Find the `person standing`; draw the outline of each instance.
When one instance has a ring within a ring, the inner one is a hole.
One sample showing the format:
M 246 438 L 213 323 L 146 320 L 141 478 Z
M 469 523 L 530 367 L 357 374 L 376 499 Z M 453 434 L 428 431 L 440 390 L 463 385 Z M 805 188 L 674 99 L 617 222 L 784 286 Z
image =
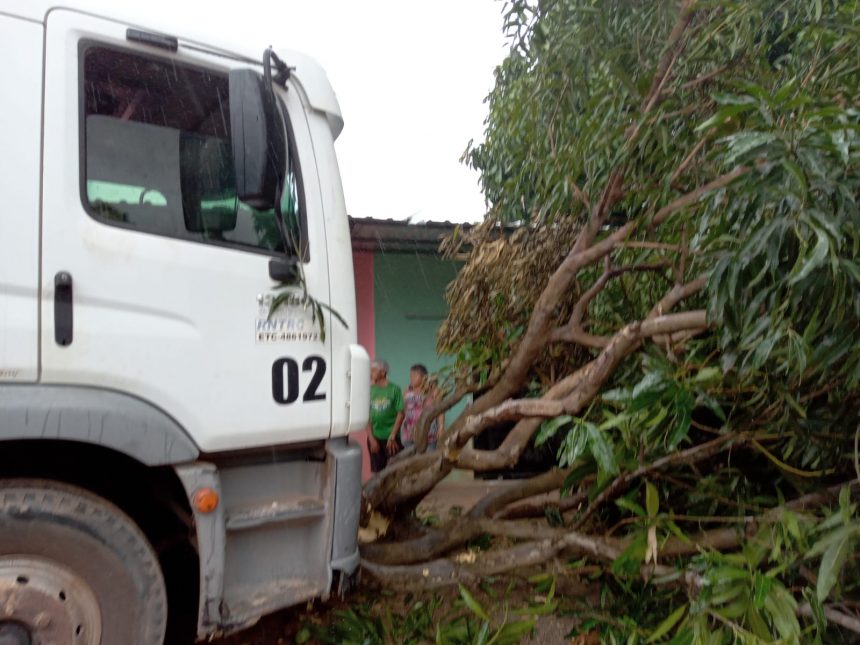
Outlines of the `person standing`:
M 377 358 L 371 365 L 370 414 L 370 431 L 368 435 L 368 445 L 372 472 L 378 472 L 385 468 L 390 457 L 399 451 L 398 436 L 404 417 L 404 403 L 401 388 L 388 380 L 389 367 L 387 362 Z
M 410 369 L 410 384 L 404 396 L 404 420 L 401 428 L 400 437 L 401 444 L 405 447 L 415 444 L 415 432 L 423 412 L 434 405 L 437 393 L 429 379 L 427 368 L 422 364 L 415 364 Z M 440 432 L 444 432 L 444 414 L 439 414 L 437 418 L 432 420 L 428 431 L 427 446 L 429 451 L 435 449 L 438 436 Z

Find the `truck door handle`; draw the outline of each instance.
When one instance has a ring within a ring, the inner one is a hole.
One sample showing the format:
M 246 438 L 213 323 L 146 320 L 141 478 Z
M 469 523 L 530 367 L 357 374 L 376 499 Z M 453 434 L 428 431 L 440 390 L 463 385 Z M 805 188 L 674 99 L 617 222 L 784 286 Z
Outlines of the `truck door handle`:
M 55 288 L 54 299 L 54 320 L 55 342 L 62 347 L 71 345 L 73 338 L 73 283 L 71 274 L 62 270 L 55 275 L 54 284 Z

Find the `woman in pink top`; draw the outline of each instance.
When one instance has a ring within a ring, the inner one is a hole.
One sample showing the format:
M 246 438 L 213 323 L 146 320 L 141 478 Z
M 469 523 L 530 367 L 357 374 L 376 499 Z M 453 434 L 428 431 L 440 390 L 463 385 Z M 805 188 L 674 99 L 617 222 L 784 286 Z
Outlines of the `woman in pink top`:
M 434 404 L 434 393 L 429 382 L 427 368 L 421 364 L 415 364 L 410 369 L 410 384 L 404 395 L 404 418 L 400 432 L 400 439 L 403 446 L 407 447 L 414 444 L 414 433 L 423 412 Z M 429 431 L 427 444 L 429 450 L 435 449 L 438 438 L 444 431 L 444 414 L 440 414 L 437 418 L 432 421 Z

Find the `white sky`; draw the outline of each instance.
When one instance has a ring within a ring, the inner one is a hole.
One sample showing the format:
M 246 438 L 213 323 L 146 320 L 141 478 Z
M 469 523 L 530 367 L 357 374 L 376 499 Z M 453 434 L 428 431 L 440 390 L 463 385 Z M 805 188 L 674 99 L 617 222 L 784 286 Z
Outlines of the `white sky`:
M 502 3 L 495 0 L 427 0 L 295 1 L 282 4 L 284 45 L 313 55 L 325 67 L 339 99 L 346 123 L 337 147 L 348 211 L 352 216 L 422 220 L 478 221 L 486 210 L 476 174 L 458 161 L 470 139 L 481 140 L 486 107 L 483 100 L 493 85 L 493 68 L 502 61 L 505 52 L 501 30 Z
M 221 0 L 91 0 L 90 5 L 112 5 L 145 23 L 147 15 L 161 23 L 177 25 L 176 33 L 211 34 L 214 45 L 240 42 L 263 49 L 269 45 L 301 51 L 317 59 L 325 68 L 337 94 L 346 124 L 336 146 L 350 216 L 422 220 L 478 221 L 486 210 L 477 182 L 479 176 L 458 161 L 470 139 L 481 140 L 486 107 L 483 100 L 493 85 L 493 70 L 505 55 L 500 0 L 301 0 L 225 2 Z

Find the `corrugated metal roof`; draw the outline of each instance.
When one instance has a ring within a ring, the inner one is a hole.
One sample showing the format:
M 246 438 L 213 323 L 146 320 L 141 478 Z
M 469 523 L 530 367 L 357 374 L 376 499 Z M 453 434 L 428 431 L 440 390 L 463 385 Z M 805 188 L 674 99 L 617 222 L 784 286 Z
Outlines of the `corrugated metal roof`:
M 437 254 L 441 240 L 453 232 L 459 226 L 464 229 L 471 228 L 472 224 L 458 224 L 446 221 L 442 222 L 431 221 L 416 223 L 400 220 L 350 217 L 350 228 L 352 239 L 352 246 L 354 251 Z

